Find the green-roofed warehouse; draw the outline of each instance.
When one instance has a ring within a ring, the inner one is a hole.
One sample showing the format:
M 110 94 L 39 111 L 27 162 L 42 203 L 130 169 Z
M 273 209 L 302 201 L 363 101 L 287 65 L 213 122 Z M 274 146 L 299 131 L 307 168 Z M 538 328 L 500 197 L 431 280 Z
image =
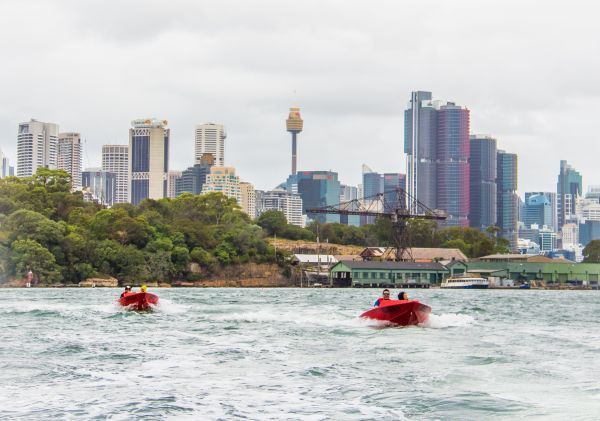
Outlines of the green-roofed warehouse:
M 416 287 L 427 288 L 432 284 L 440 283 L 450 272 L 441 264 L 437 262 L 402 262 L 380 261 L 341 261 L 330 268 L 330 276 L 333 285 L 340 286 L 367 287 Z

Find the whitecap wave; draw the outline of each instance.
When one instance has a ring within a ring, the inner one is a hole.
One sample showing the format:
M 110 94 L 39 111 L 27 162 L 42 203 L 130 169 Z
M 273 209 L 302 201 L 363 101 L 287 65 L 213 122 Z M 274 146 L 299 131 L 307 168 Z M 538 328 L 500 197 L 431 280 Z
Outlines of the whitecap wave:
M 471 315 L 449 313 L 440 315 L 430 314 L 429 318 L 427 322 L 422 324 L 421 326 L 427 328 L 440 329 L 452 327 L 460 327 L 467 326 L 471 325 L 475 323 L 475 319 Z

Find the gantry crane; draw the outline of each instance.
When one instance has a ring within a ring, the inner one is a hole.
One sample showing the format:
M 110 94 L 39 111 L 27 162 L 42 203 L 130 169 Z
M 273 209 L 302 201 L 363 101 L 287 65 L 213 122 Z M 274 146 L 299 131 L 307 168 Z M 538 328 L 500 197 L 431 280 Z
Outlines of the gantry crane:
M 432 210 L 411 196 L 404 189 L 398 188 L 397 189 L 384 192 L 360 200 L 356 199 L 335 205 L 306 209 L 307 214 L 329 214 L 383 217 L 391 219 L 393 228 L 392 237 L 395 250 L 395 261 L 413 261 L 410 235 L 409 220 L 419 219 L 440 221 L 446 219 L 445 212 L 438 210 Z

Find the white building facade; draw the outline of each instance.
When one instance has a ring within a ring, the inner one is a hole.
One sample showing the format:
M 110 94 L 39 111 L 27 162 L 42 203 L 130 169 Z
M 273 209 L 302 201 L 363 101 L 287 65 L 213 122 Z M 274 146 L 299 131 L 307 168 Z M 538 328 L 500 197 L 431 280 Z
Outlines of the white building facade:
M 289 193 L 287 190 L 278 188 L 271 191 L 267 191 L 260 194 L 260 202 L 257 206 L 260 214 L 268 210 L 272 210 L 281 211 L 285 216 L 288 223 L 302 227 L 305 227 L 306 218 L 303 217 L 302 210 L 303 203 L 300 195 Z
M 27 177 L 35 174 L 38 168 L 43 167 L 53 169 L 57 168 L 58 139 L 59 125 L 52 123 L 45 123 L 32 119 L 28 122 L 22 123 L 18 125 L 17 146 L 17 177 Z
M 199 163 L 203 154 L 207 153 L 213 155 L 215 164 L 213 165 L 223 167 L 225 164 L 225 145 L 226 133 L 223 125 L 212 123 L 208 123 L 195 126 L 195 163 Z
M 182 171 L 172 170 L 173 171 L 168 171 L 167 178 L 167 197 L 170 198 L 175 198 L 176 196 L 176 183 L 178 179 L 182 177 Z
M 58 133 L 58 145 L 57 168 L 65 171 L 71 175 L 72 181 L 72 187 L 75 189 L 82 187 L 82 152 L 81 137 L 79 133 L 73 132 Z
M 129 192 L 129 145 L 102 145 L 102 171 L 114 173 L 115 177 L 115 182 L 114 203 L 127 203 L 129 200 L 128 196 Z
M 241 204 L 241 200 L 240 181 L 235 172 L 235 168 L 231 167 L 212 167 L 210 173 L 206 177 L 206 181 L 202 190 L 202 194 L 213 192 L 219 192 L 231 198 L 235 198 L 238 204 Z

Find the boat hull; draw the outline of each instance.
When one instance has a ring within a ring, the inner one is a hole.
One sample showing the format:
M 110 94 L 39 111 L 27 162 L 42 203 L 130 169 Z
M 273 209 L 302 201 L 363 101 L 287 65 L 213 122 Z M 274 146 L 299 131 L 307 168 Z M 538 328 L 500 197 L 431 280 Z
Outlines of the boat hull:
M 381 305 L 365 312 L 359 317 L 384 321 L 403 326 L 416 325 L 427 322 L 432 309 L 428 306 L 423 304 L 416 300 L 386 300 L 381 303 Z
M 119 299 L 118 301 L 120 305 L 136 310 L 147 310 L 152 308 L 152 306 L 157 305 L 159 300 L 158 296 L 154 294 L 145 292 L 135 293 L 129 294 Z
M 464 286 L 442 286 L 439 288 L 446 289 L 488 289 L 489 287 L 489 285 L 466 285 Z

